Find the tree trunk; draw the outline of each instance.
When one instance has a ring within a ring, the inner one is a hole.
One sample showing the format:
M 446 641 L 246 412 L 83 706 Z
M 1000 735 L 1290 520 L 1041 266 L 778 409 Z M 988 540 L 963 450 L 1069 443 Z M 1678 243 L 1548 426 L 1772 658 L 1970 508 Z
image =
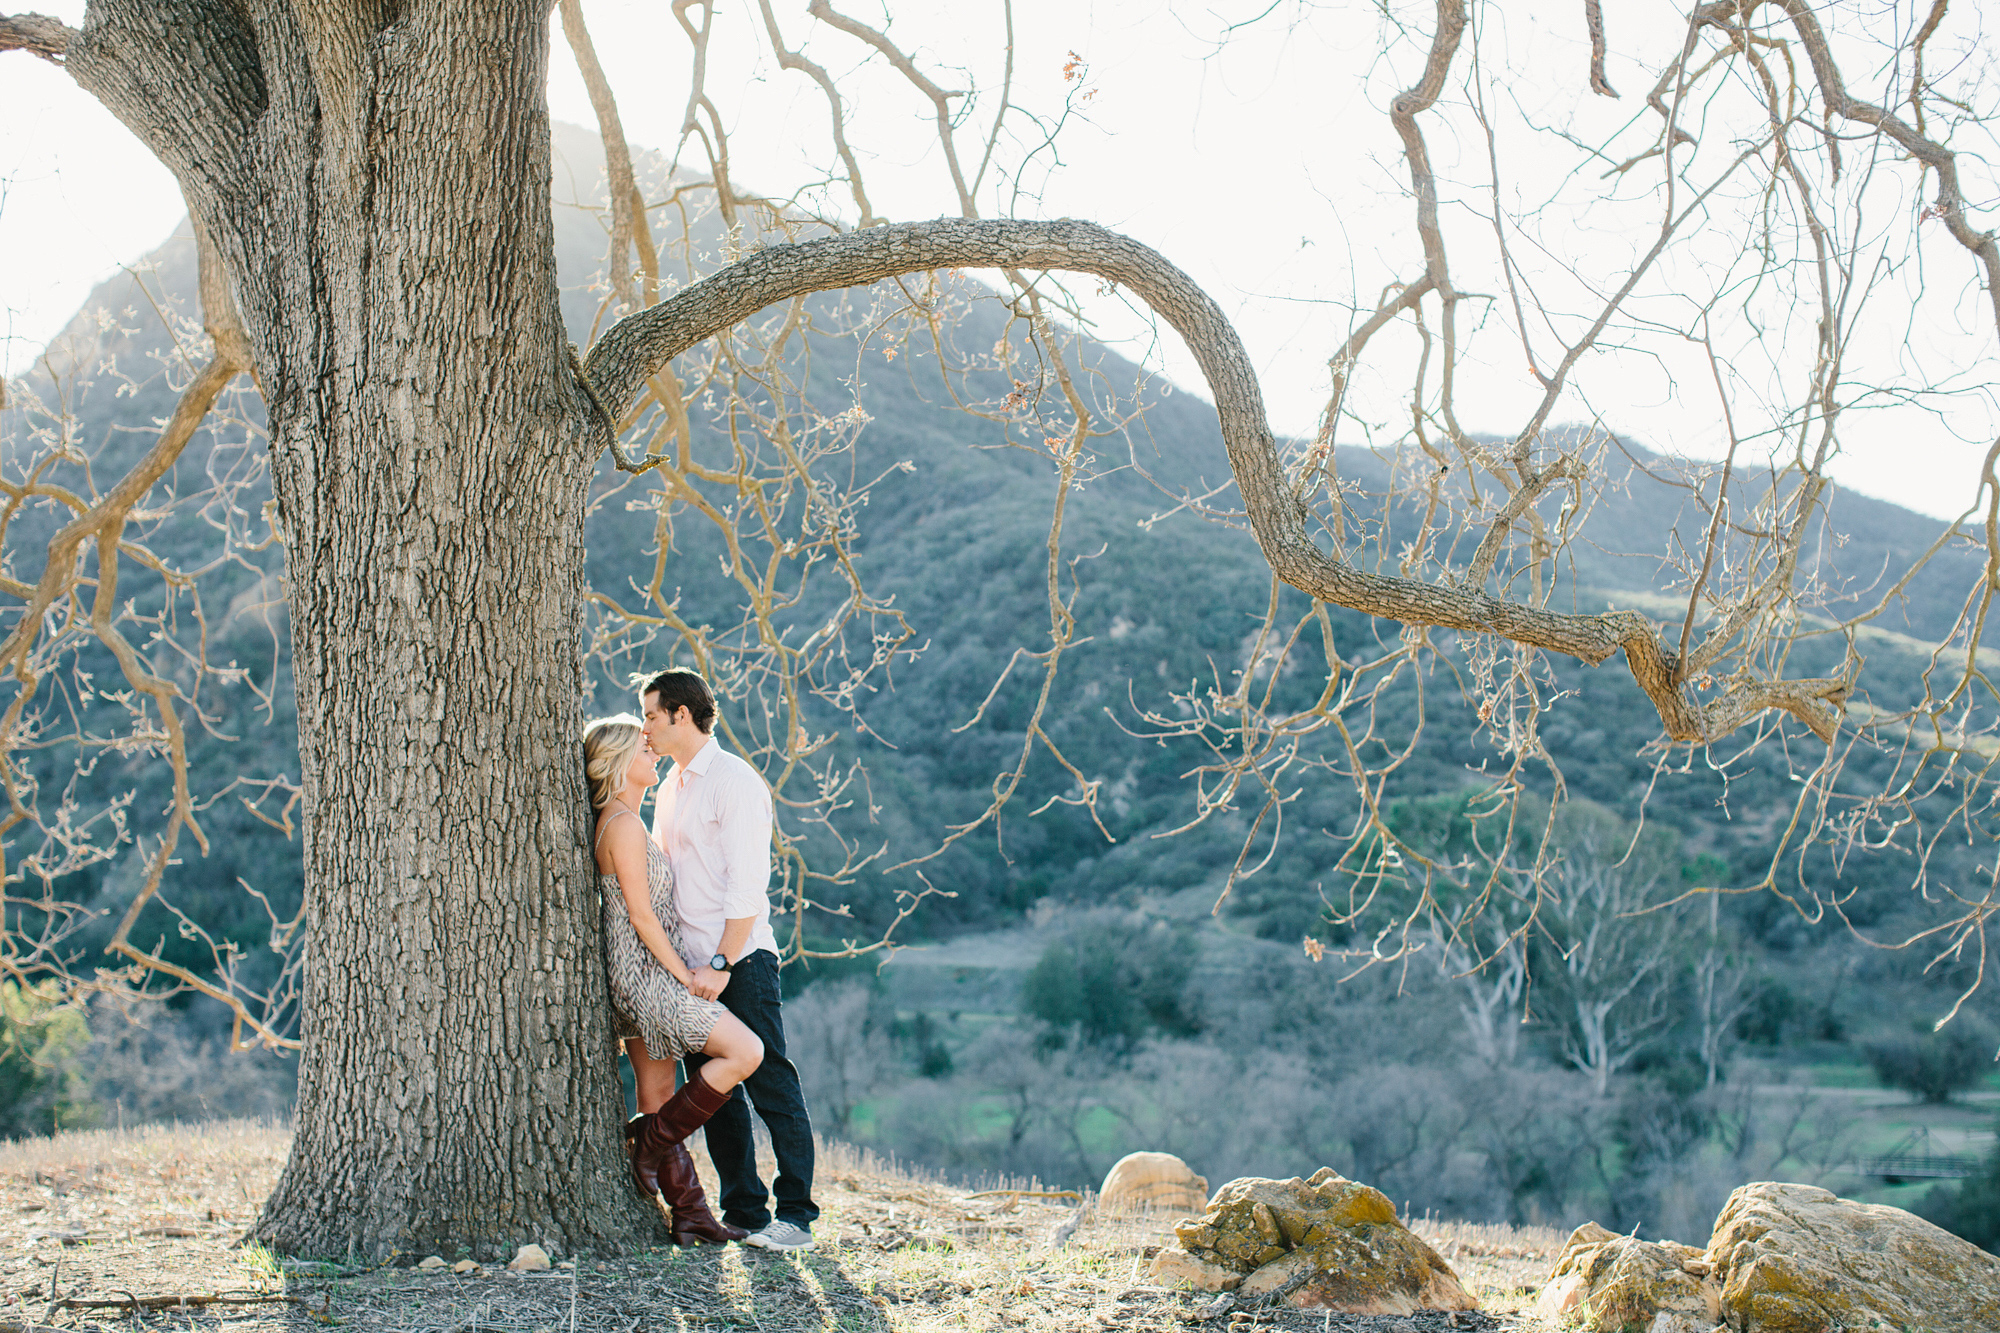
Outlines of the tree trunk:
M 617 1128 L 623 1107 L 611 1041 L 579 750 L 584 496 L 600 435 L 575 377 L 558 311 L 551 216 L 545 4 L 355 6 L 342 13 L 185 2 L 96 6 L 67 59 L 73 74 L 144 135 L 181 176 L 231 275 L 269 409 L 274 486 L 286 539 L 304 796 L 308 958 L 293 1156 L 254 1233 L 278 1251 L 373 1258 L 466 1249 L 485 1259 L 532 1240 L 554 1252 L 613 1251 L 664 1239 L 658 1216 L 629 1190 Z

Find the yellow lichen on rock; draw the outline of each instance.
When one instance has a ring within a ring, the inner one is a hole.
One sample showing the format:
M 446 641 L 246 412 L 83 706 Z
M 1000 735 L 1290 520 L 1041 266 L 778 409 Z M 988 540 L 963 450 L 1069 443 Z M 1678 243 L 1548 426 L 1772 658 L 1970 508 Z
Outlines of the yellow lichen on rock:
M 1175 1229 L 1178 1246 L 1161 1251 L 1151 1270 L 1156 1279 L 1200 1282 L 1187 1272 L 1220 1283 L 1213 1271 L 1239 1277 L 1239 1298 L 1281 1298 L 1291 1305 L 1355 1313 L 1405 1315 L 1421 1309 L 1470 1310 L 1477 1306 L 1442 1257 L 1398 1222 L 1393 1204 L 1379 1191 L 1323 1169 L 1308 1180 L 1239 1179 L 1220 1188 L 1200 1218 L 1181 1221 Z
M 2000 1330 L 2000 1259 L 1903 1210 L 1841 1199 L 1822 1188 L 1763 1181 L 1735 1190 L 1718 1219 L 1706 1257 L 1714 1264 L 1728 1323 L 1766 1333 L 1818 1333 L 1827 1326 L 1848 1329 Z
M 1624 1329 L 1653 1329 L 1663 1314 L 1673 1316 L 1667 1324 L 1711 1328 L 1721 1316 L 1720 1288 L 1708 1275 L 1711 1269 L 1700 1250 L 1673 1242 L 1649 1242 L 1613 1233 L 1593 1222 L 1577 1227 L 1559 1254 L 1534 1308 L 1538 1316 L 1555 1321 L 1572 1321 L 1590 1333 L 1623 1333 Z

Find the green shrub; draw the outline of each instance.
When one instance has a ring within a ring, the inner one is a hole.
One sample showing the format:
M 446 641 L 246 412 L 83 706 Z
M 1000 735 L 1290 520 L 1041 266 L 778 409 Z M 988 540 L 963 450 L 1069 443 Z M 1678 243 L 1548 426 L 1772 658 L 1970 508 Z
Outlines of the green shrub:
M 1171 1036 L 1191 1036 L 1201 1027 L 1191 1007 L 1188 985 L 1199 950 L 1191 932 L 1133 914 L 1104 913 L 1086 916 L 1067 932 L 1067 938 L 1049 945 L 1023 983 L 1023 1008 L 1056 1030 L 1074 1030 L 1093 1043 L 1132 1043 L 1154 1028 Z
M 83 1013 L 63 1005 L 55 982 L 28 988 L 8 979 L 0 982 L 0 1137 L 18 1138 L 96 1124 L 96 1109 L 78 1059 L 92 1038 Z
M 2000 1253 L 2000 1142 L 1996 1142 L 1977 1173 L 1956 1185 L 1939 1184 L 1931 1189 L 1915 1210 L 1927 1220 L 1990 1252 Z
M 1929 1031 L 1927 1024 L 1919 1025 L 1916 1034 L 1867 1044 L 1866 1055 L 1880 1083 L 1909 1092 L 1928 1103 L 1941 1104 L 1948 1102 L 1953 1094 L 1977 1086 L 1993 1063 L 1993 1041 L 1988 1033 L 1962 1016 L 1938 1032 Z

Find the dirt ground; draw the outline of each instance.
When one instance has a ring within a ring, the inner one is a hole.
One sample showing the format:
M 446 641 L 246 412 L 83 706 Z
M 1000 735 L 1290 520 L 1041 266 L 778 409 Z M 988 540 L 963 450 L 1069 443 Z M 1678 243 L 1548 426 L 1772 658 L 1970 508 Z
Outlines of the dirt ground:
M 71 1329 L 305 1333 L 336 1325 L 364 1333 L 631 1333 L 754 1330 L 758 1333 L 918 1333 L 930 1330 L 1297 1330 L 1408 1333 L 1535 1328 L 1523 1313 L 1562 1240 L 1552 1230 L 1421 1222 L 1415 1227 L 1444 1255 L 1485 1308 L 1475 1314 L 1366 1317 L 1289 1310 L 1248 1311 L 1204 1294 L 1172 1291 L 1146 1281 L 1146 1261 L 1170 1235 L 1171 1217 L 1106 1218 L 1069 1200 L 972 1193 L 833 1144 L 821 1156 L 816 1250 L 781 1256 L 738 1246 L 656 1250 L 622 1260 L 590 1260 L 534 1274 L 513 1274 L 495 1265 L 465 1274 L 400 1267 L 350 1269 L 285 1262 L 241 1240 L 283 1164 L 289 1137 L 283 1126 L 242 1122 L 80 1133 L 0 1145 L 0 1333 Z M 200 1295 L 239 1303 L 177 1302 Z

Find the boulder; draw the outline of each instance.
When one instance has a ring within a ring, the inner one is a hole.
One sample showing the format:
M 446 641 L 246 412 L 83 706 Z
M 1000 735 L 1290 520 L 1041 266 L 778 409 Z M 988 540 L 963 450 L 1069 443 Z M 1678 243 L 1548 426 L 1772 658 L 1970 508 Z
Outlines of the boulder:
M 1901 1209 L 1842 1200 L 1825 1189 L 1765 1181 L 1736 1189 L 1718 1218 L 1707 1252 L 1719 1279 L 1725 1316 L 1731 1328 L 1753 1328 L 1759 1333 L 1820 1333 L 1825 1328 L 1951 1331 L 2000 1329 L 2000 1259 Z
M 1238 1301 L 1280 1299 L 1293 1306 L 1363 1314 L 1402 1315 L 1421 1310 L 1471 1310 L 1477 1306 L 1442 1257 L 1398 1222 L 1393 1205 L 1376 1189 L 1348 1181 L 1326 1167 L 1307 1180 L 1239 1179 L 1221 1187 L 1201 1215 L 1176 1225 L 1177 1245 L 1163 1249 L 1150 1270 L 1155 1279 L 1195 1281 L 1209 1291 L 1235 1288 Z
M 1184 1161 L 1171 1154 L 1156 1152 L 1133 1152 L 1117 1161 L 1107 1174 L 1099 1191 L 1099 1208 L 1111 1213 L 1164 1209 L 1185 1215 L 1200 1212 L 1206 1205 L 1209 1191 L 1206 1180 L 1192 1171 Z
M 1702 1251 L 1674 1242 L 1649 1242 L 1613 1233 L 1592 1222 L 1578 1227 L 1560 1251 L 1535 1306 L 1536 1315 L 1561 1325 L 1573 1324 L 1592 1333 L 1622 1333 L 1626 1330 L 1710 1329 L 1720 1320 L 1721 1294 Z

